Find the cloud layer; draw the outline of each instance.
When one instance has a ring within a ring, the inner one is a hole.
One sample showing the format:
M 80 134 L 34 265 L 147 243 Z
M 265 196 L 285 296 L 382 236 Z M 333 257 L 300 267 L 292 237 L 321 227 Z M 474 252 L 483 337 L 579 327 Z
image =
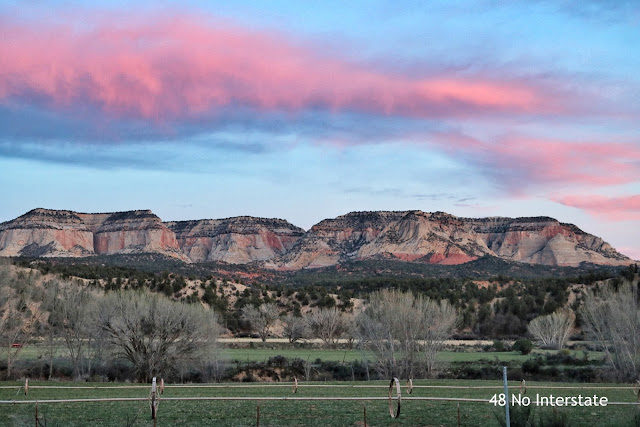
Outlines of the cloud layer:
M 186 14 L 170 17 L 157 15 L 151 19 L 138 16 L 101 18 L 83 25 L 41 23 L 25 25 L 13 24 L 7 16 L 3 20 L 3 36 L 0 40 L 0 103 L 37 103 L 52 109 L 82 110 L 93 107 L 116 117 L 133 117 L 163 121 L 193 117 L 224 107 L 249 107 L 264 111 L 283 110 L 292 112 L 317 108 L 333 111 L 358 111 L 382 115 L 400 115 L 412 117 L 434 117 L 494 113 L 526 113 L 547 114 L 558 111 L 561 107 L 543 88 L 526 81 L 489 79 L 481 76 L 461 77 L 444 72 L 419 78 L 381 72 L 318 52 L 313 47 L 296 44 L 281 34 L 249 30 Z
M 558 196 L 554 197 L 555 201 L 564 205 L 584 210 L 604 220 L 617 221 L 635 221 L 640 220 L 640 195 L 614 197 L 610 197 L 598 195 L 591 195 L 587 196 L 581 195 L 571 195 L 569 196 Z

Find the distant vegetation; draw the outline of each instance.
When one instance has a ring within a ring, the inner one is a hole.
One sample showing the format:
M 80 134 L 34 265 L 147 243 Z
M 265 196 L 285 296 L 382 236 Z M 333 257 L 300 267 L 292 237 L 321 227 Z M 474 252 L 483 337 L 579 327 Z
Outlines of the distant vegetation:
M 581 289 L 574 289 L 576 284 L 587 286 L 610 279 L 615 286 L 634 277 L 639 267 L 552 267 L 508 262 L 494 258 L 484 258 L 471 263 L 455 266 L 425 265 L 391 261 L 364 261 L 331 268 L 287 273 L 269 271 L 263 272 L 247 265 L 209 264 L 186 264 L 170 258 L 151 254 L 147 255 L 95 257 L 79 259 L 16 259 L 15 263 L 21 267 L 35 268 L 43 274 L 57 274 L 63 279 L 74 277 L 88 280 L 88 286 L 107 290 L 147 288 L 178 300 L 193 302 L 202 301 L 217 311 L 232 332 L 240 332 L 247 327 L 239 311 L 247 305 L 257 306 L 276 301 L 282 310 L 300 315 L 302 307 L 337 307 L 344 311 L 351 311 L 354 297 L 367 300 L 369 293 L 383 289 L 396 289 L 422 295 L 437 301 L 448 300 L 461 314 L 459 334 L 481 338 L 517 338 L 527 334 L 527 325 L 537 316 L 550 314 L 568 305 L 571 292 L 575 293 L 572 309 L 578 309 Z M 227 292 L 234 283 L 246 286 L 243 291 Z M 522 274 L 510 276 L 494 273 L 504 271 L 515 271 Z M 448 274 L 431 276 L 426 272 L 439 272 Z M 578 315 L 575 326 L 581 326 L 581 319 Z M 202 290 L 188 291 L 193 286 Z
M 417 266 L 408 263 L 367 261 L 334 268 L 290 273 L 268 271 L 264 273 L 254 267 L 222 264 L 188 264 L 155 255 L 138 255 L 79 259 L 15 259 L 12 273 L 6 260 L 0 270 L 0 283 L 3 325 L 2 342 L 6 362 L 0 366 L 9 376 L 23 347 L 10 347 L 15 343 L 66 341 L 70 356 L 71 376 L 78 377 L 99 370 L 91 355 L 108 354 L 81 338 L 74 337 L 72 325 L 84 323 L 72 316 L 79 313 L 61 310 L 76 298 L 90 298 L 94 305 L 97 298 L 106 304 L 105 296 L 123 291 L 145 291 L 147 295 L 160 294 L 162 298 L 200 307 L 216 313 L 223 329 L 237 336 L 286 337 L 293 346 L 302 338 L 320 338 L 327 348 L 345 346 L 354 349 L 373 338 L 364 336 L 357 326 L 362 307 L 372 307 L 372 296 L 391 289 L 439 304 L 446 301 L 458 315 L 454 337 L 464 339 L 490 339 L 496 342 L 491 351 L 511 350 L 504 340 L 519 340 L 513 349 L 525 354 L 532 351 L 529 340 L 535 340 L 539 346 L 545 346 L 546 335 L 530 333 L 532 325 L 555 325 L 542 320 L 561 310 L 571 314 L 571 322 L 563 332 L 562 339 L 553 341 L 553 346 L 561 350 L 567 338 L 586 340 L 594 336 L 584 334 L 585 324 L 592 332 L 605 327 L 591 321 L 586 325 L 582 308 L 586 298 L 594 308 L 599 297 L 621 289 L 630 289 L 637 294 L 638 265 L 622 268 L 564 268 L 521 265 L 493 259 L 483 259 L 465 266 Z M 107 369 L 111 378 L 146 377 L 152 374 L 148 369 L 144 375 L 131 357 L 112 360 Z M 590 348 L 605 349 L 609 363 L 619 371 L 616 378 L 623 379 L 635 370 L 617 367 L 629 362 L 615 357 L 616 350 L 601 340 Z M 468 378 L 481 378 L 482 374 L 471 373 L 478 365 L 470 365 L 461 373 L 461 365 L 451 371 Z M 200 372 L 197 378 L 221 378 L 221 368 L 208 364 L 209 373 Z M 48 361 L 47 370 L 53 375 L 53 348 L 39 356 Z M 504 276 L 502 267 L 520 271 L 523 275 Z M 68 289 L 85 289 L 86 296 L 69 293 Z M 53 295 L 53 283 L 58 283 L 63 291 Z M 448 274 L 429 276 L 426 271 L 444 271 Z M 593 372 L 586 374 L 581 371 L 582 378 L 597 379 Z M 66 313 L 67 318 L 52 316 L 48 313 Z M 498 265 L 499 269 L 481 270 L 488 265 Z M 623 341 L 620 348 L 627 352 L 628 348 Z M 550 276 L 536 276 L 534 270 Z M 635 307 L 627 307 L 633 317 Z M 7 322 L 10 312 L 15 321 Z M 111 346 L 118 340 L 111 336 Z
M 488 256 L 461 265 L 441 265 L 381 259 L 371 260 L 351 261 L 328 267 L 285 272 L 261 269 L 258 263 L 250 264 L 229 264 L 221 262 L 188 263 L 160 254 L 150 253 L 146 254 L 104 255 L 81 258 L 32 258 L 26 257 L 16 258 L 15 262 L 25 266 L 39 263 L 41 269 L 49 269 L 57 273 L 89 278 L 114 277 L 116 271 L 155 273 L 169 272 L 189 276 L 201 278 L 213 275 L 226 278 L 241 277 L 259 277 L 261 282 L 276 283 L 299 286 L 321 284 L 337 284 L 343 281 L 356 279 L 406 277 L 432 278 L 479 279 L 483 280 L 499 276 L 514 278 L 539 278 L 543 277 L 574 278 L 581 276 L 593 276 L 608 277 L 626 268 L 583 263 L 580 267 L 559 267 L 508 261 Z

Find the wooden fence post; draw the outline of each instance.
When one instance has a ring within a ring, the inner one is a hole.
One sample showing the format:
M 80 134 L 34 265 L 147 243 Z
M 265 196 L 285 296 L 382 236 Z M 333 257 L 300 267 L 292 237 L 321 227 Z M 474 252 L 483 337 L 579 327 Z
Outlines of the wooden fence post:
M 156 377 L 153 377 L 152 382 L 150 398 L 151 416 L 154 421 L 154 427 L 156 423 L 157 411 L 157 390 Z

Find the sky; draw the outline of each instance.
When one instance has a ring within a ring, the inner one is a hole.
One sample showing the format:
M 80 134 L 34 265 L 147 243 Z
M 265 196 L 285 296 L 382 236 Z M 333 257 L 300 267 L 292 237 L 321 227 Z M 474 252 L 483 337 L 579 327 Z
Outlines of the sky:
M 139 1 L 134 8 L 124 1 L 0 1 L 0 221 L 8 221 L 36 207 L 92 212 L 150 209 L 164 220 L 222 218 L 243 215 L 282 218 L 306 229 L 323 219 L 362 210 L 405 210 L 442 211 L 465 217 L 506 216 L 550 216 L 603 238 L 627 256 L 640 260 L 640 3 L 634 0 L 395 1 Z

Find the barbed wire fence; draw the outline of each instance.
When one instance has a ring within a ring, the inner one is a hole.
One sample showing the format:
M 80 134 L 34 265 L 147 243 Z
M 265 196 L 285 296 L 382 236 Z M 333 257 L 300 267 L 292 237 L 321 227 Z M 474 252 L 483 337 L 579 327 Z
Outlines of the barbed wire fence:
M 256 411 L 256 425 L 260 426 L 260 403 L 271 401 L 287 401 L 292 402 L 315 401 L 358 401 L 367 402 L 387 401 L 391 418 L 399 418 L 401 413 L 401 405 L 403 401 L 416 401 L 453 402 L 457 403 L 457 425 L 461 426 L 460 403 L 487 404 L 496 404 L 491 399 L 477 398 L 420 396 L 402 396 L 402 389 L 399 378 L 392 378 L 388 386 L 381 384 L 330 384 L 302 383 L 296 378 L 291 382 L 252 384 L 165 384 L 163 379 L 157 380 L 153 378 L 151 386 L 147 385 L 68 386 L 60 385 L 43 385 L 29 384 L 28 378 L 21 386 L 0 386 L 0 389 L 16 389 L 16 396 L 22 391 L 26 397 L 30 391 L 41 389 L 88 390 L 149 390 L 149 397 L 115 397 L 93 398 L 51 399 L 24 399 L 0 400 L 0 405 L 34 405 L 35 422 L 36 426 L 41 425 L 38 416 L 38 405 L 47 404 L 113 402 L 148 402 L 154 426 L 157 420 L 160 401 L 238 401 L 257 402 Z M 411 378 L 406 381 L 405 391 L 407 395 L 412 394 L 417 389 L 484 390 L 505 390 L 506 410 L 509 406 L 508 389 L 517 389 L 521 395 L 531 390 L 631 390 L 636 397 L 636 401 L 621 402 L 611 401 L 606 405 L 626 405 L 640 407 L 640 381 L 635 385 L 605 386 L 563 386 L 529 385 L 524 380 L 507 385 L 505 373 L 505 385 L 484 385 L 480 386 L 454 385 L 424 385 L 414 384 Z M 291 388 L 292 396 L 165 396 L 163 391 L 173 389 L 242 389 L 275 388 Z M 388 396 L 302 396 L 298 394 L 304 388 L 309 389 L 317 388 L 388 389 Z M 367 408 L 363 405 L 363 416 L 364 426 L 367 426 Z M 506 419 L 509 426 L 509 416 L 507 411 Z

